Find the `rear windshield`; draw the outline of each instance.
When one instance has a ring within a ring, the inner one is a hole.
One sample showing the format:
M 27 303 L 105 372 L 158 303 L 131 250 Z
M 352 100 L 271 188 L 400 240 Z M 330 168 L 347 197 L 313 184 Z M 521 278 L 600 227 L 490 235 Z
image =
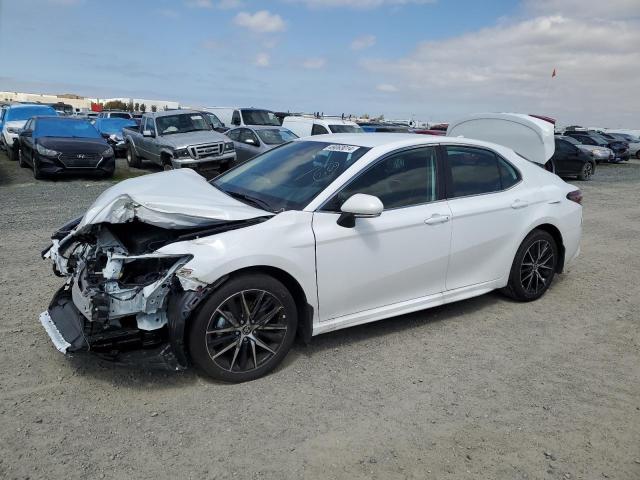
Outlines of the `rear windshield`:
M 255 130 L 258 135 L 262 141 L 266 144 L 271 145 L 275 145 L 282 144 L 295 139 L 299 137 L 289 130 L 283 128 L 281 129 L 257 129 Z
M 330 129 L 332 133 L 362 133 L 364 132 L 362 128 L 358 126 L 351 125 L 347 125 L 335 124 L 333 125 L 329 125 L 329 129 Z
M 36 135 L 39 137 L 55 137 L 78 138 L 101 138 L 100 134 L 92 124 L 88 120 L 63 118 L 56 119 L 50 118 L 43 118 L 36 121 Z
M 276 126 L 280 126 L 280 122 L 273 112 L 266 110 L 242 110 L 242 114 L 245 125 L 257 125 Z
M 186 114 L 181 114 L 157 117 L 156 119 L 156 123 L 158 131 L 161 135 L 192 132 L 194 131 L 211 130 L 209 123 L 205 119 L 203 115 L 199 113 L 190 113 Z
M 27 120 L 34 116 L 56 116 L 57 112 L 52 107 L 44 106 L 32 106 L 34 107 L 29 107 L 9 108 L 5 121 L 20 121 Z
M 109 114 L 109 118 L 115 118 L 130 119 L 132 118 L 131 114 L 122 112 L 113 112 Z

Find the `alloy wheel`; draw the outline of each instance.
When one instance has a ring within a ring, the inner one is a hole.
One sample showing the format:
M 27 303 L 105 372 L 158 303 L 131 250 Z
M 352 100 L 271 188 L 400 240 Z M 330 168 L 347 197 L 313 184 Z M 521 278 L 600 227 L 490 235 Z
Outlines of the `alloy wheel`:
M 527 250 L 524 255 L 520 271 L 520 279 L 521 285 L 527 294 L 536 295 L 546 287 L 548 282 L 552 279 L 555 268 L 555 257 L 553 249 L 550 243 L 546 240 L 541 239 L 534 242 Z
M 234 373 L 242 373 L 254 370 L 268 362 L 283 344 L 288 329 L 283 305 L 276 295 L 264 290 L 252 289 L 241 291 L 232 295 L 222 302 L 210 317 L 205 334 L 206 349 L 211 359 L 219 368 Z
M 589 180 L 591 177 L 593 173 L 593 167 L 591 163 L 589 162 L 585 164 L 583 172 L 583 176 L 585 180 Z

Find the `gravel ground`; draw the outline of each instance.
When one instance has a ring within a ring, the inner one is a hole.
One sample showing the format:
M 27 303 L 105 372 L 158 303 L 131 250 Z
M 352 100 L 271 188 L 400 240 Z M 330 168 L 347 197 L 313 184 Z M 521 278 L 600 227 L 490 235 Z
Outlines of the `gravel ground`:
M 281 367 L 268 377 L 240 385 L 219 384 L 192 372 L 170 373 L 121 367 L 91 358 L 64 359 L 55 349 L 37 320 L 61 282 L 38 256 L 52 231 L 68 219 L 82 213 L 95 197 L 113 182 L 78 179 L 66 181 L 34 181 L 29 173 L 0 155 L 0 365 L 0 478 L 252 478 L 503 479 L 640 479 L 640 257 L 640 161 L 601 166 L 592 182 L 573 182 L 585 191 L 585 229 L 581 256 L 539 302 L 515 304 L 496 293 L 438 308 L 316 337 L 308 347 L 296 345 Z M 140 173 L 119 166 L 118 179 Z

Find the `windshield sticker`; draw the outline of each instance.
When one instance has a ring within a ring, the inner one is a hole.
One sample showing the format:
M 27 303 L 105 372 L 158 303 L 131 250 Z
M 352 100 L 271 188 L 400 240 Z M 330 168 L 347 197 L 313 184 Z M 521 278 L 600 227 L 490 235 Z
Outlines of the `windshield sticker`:
M 328 146 L 323 149 L 325 151 L 334 151 L 339 152 L 352 153 L 359 149 L 361 147 L 357 146 L 338 144 L 333 144 Z

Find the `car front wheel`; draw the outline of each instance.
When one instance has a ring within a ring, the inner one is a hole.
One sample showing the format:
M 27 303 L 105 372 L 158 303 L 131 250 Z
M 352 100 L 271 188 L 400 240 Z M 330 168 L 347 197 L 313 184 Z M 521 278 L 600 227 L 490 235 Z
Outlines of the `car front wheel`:
M 587 161 L 589 162 L 585 162 L 579 175 L 578 174 L 578 179 L 582 181 L 586 181 L 590 180 L 595 170 L 595 168 L 591 161 Z
M 188 344 L 191 357 L 196 366 L 215 379 L 230 382 L 242 382 L 258 378 L 272 371 L 284 358 L 290 349 L 295 336 L 297 325 L 297 311 L 295 302 L 291 294 L 283 284 L 271 276 L 260 274 L 248 274 L 238 276 L 229 280 L 213 293 L 196 315 L 188 335 Z
M 136 168 L 140 168 L 141 164 L 141 163 L 140 159 L 136 153 L 135 148 L 132 143 L 129 143 L 128 146 L 126 154 L 126 160 L 129 167 Z
M 541 297 L 551 285 L 556 272 L 558 261 L 558 247 L 554 239 L 548 232 L 541 230 L 534 230 L 524 239 L 515 256 L 510 272 L 508 284 L 502 291 L 506 295 L 519 301 L 532 301 Z

